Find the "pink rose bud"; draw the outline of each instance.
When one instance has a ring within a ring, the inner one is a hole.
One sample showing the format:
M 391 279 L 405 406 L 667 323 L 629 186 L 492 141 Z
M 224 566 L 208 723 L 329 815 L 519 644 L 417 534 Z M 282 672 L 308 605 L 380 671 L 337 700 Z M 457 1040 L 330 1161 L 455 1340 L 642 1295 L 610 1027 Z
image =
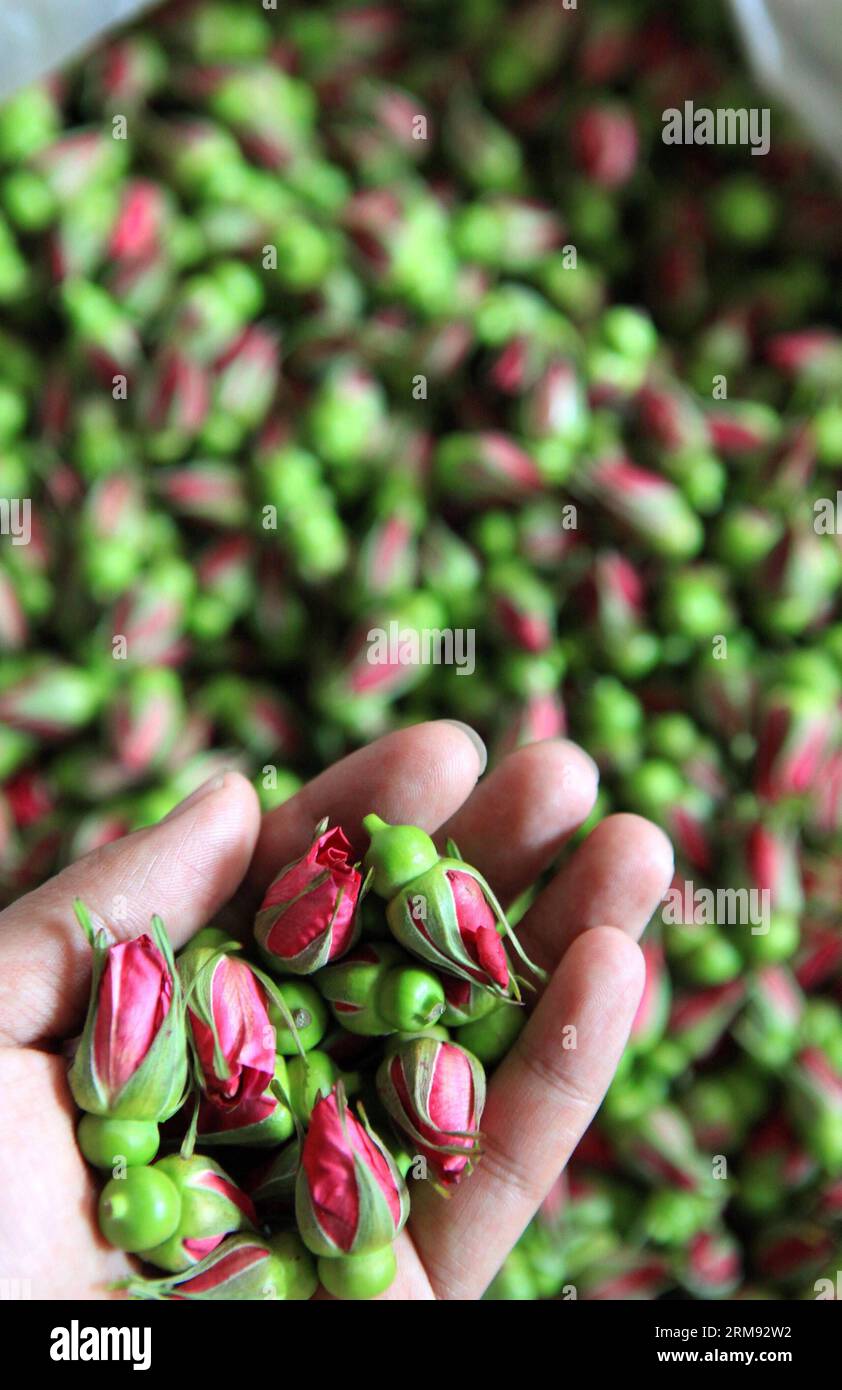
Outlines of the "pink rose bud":
M 436 469 L 443 488 L 453 497 L 476 503 L 487 503 L 491 501 L 519 501 L 545 489 L 544 477 L 535 461 L 508 436 L 502 433 L 490 431 L 476 434 L 464 433 L 446 435 L 441 439 L 436 454 Z
M 699 663 L 694 679 L 694 697 L 717 732 L 727 740 L 745 732 L 747 726 L 753 724 L 760 685 L 753 648 L 746 644 L 738 644 L 732 639 L 729 643 L 728 659 L 724 661 L 711 656 Z
M 465 212 L 469 220 L 475 210 L 480 210 L 484 234 L 493 231 L 491 255 L 487 257 L 484 235 L 475 239 L 469 222 L 461 223 L 457 215 L 455 233 L 458 245 L 468 259 L 477 258 L 484 264 L 493 264 L 514 271 L 535 267 L 562 242 L 563 227 L 557 211 L 552 207 L 535 199 L 519 198 L 493 194 Z
M 187 648 L 184 630 L 188 602 L 192 594 L 195 578 L 190 570 L 178 562 L 165 560 L 148 568 L 139 581 L 119 599 L 112 611 L 109 636 L 112 641 L 125 639 L 127 660 L 137 667 L 176 665 L 184 658 Z
M 494 389 L 506 395 L 519 396 L 537 384 L 539 376 L 547 360 L 547 348 L 537 337 L 520 334 L 509 339 L 494 359 L 488 370 L 488 379 Z M 531 427 L 524 414 L 523 419 L 525 433 L 539 437 L 549 432 L 539 421 L 545 418 L 542 408 L 545 397 L 538 404 L 537 417 Z M 529 408 L 524 401 L 524 410 Z
M 589 179 L 605 188 L 614 189 L 628 182 L 635 170 L 639 151 L 639 143 L 634 114 L 630 108 L 619 103 L 600 102 L 591 104 L 579 114 L 574 123 L 572 138 L 573 157 L 576 164 Z
M 483 892 L 480 882 L 471 875 L 458 870 L 448 870 L 445 875 L 451 894 L 458 930 L 462 945 L 476 968 L 468 967 L 468 973 L 480 983 L 495 984 L 502 989 L 507 989 L 509 977 L 508 963 L 503 942 L 497 931 L 495 915 Z M 420 929 L 424 935 L 423 924 Z
M 259 325 L 249 325 L 215 363 L 215 407 L 247 428 L 257 427 L 265 416 L 277 387 L 279 371 L 279 348 L 276 335 L 268 329 Z
M 18 773 L 3 785 L 2 793 L 17 827 L 22 830 L 36 823 L 52 813 L 55 808 L 55 800 L 49 789 L 47 782 L 34 770 L 28 769 Z
M 801 940 L 795 959 L 794 973 L 801 988 L 809 992 L 842 975 L 842 936 L 836 926 L 820 918 L 803 920 L 801 927 Z M 835 885 L 836 894 L 835 901 L 842 901 L 842 877 L 839 873 L 838 866 L 834 866 L 840 882 Z
M 145 509 L 143 493 L 136 479 L 130 473 L 113 473 L 97 482 L 87 494 L 82 511 L 81 545 L 85 574 L 96 598 L 111 597 L 122 590 L 137 571 L 149 518 Z
M 350 860 L 351 847 L 340 826 L 328 830 L 326 819 L 317 828 L 314 840 L 305 856 L 283 868 L 269 887 L 255 919 L 255 936 L 264 957 L 274 968 L 298 974 L 309 974 L 344 954 L 355 941 L 359 930 L 357 907 L 362 885 L 361 873 Z
M 56 738 L 72 733 L 90 722 L 99 710 L 107 690 L 103 677 L 87 670 L 49 659 L 37 659 L 17 670 L 9 670 L 10 680 L 0 688 L 0 723 L 20 732 L 35 735 L 42 739 Z
M 93 975 L 87 1019 L 69 1074 L 70 1088 L 79 1107 L 94 1115 L 159 1122 L 168 1118 L 181 1106 L 187 1082 L 187 1059 L 183 996 L 170 945 L 161 918 L 152 918 L 152 936 L 146 934 L 112 945 L 103 926 L 96 929 L 84 905 L 77 901 L 74 909 L 93 951 Z
M 556 692 L 539 692 L 526 698 L 507 714 L 501 733 L 494 745 L 495 762 L 526 744 L 564 736 L 567 731 L 567 716 L 562 697 Z
M 825 368 L 829 367 L 838 371 L 842 368 L 842 341 L 837 333 L 824 328 L 808 328 L 775 334 L 767 341 L 766 354 L 771 365 L 778 371 L 791 378 L 806 377 L 813 375 L 820 376 Z
M 572 363 L 566 359 L 552 360 L 522 403 L 520 414 L 521 429 L 529 439 L 560 439 L 575 444 L 580 442 L 588 426 L 588 404 L 579 374 Z
M 802 1049 L 788 1069 L 786 1076 L 788 1108 L 805 1146 L 827 1172 L 834 1176 L 842 1174 L 842 1071 L 824 1051 L 816 1046 L 809 1046 Z
M 107 268 L 104 278 L 105 287 L 116 302 L 125 304 L 140 322 L 146 323 L 161 310 L 170 291 L 172 271 L 169 258 L 165 250 L 160 249 L 136 260 L 115 262 Z
M 103 287 L 77 277 L 65 280 L 61 292 L 61 305 L 75 338 L 91 366 L 104 385 L 112 388 L 114 375 L 118 373 L 128 375 L 139 363 L 141 356 L 141 345 L 138 331 L 125 309 Z
M 304 1143 L 296 1190 L 296 1216 L 302 1240 L 313 1253 L 325 1257 L 370 1253 L 391 1243 L 405 1224 L 409 1209 L 408 1191 L 390 1154 L 369 1127 L 360 1122 L 348 1109 L 341 1093 L 336 1090 L 316 1101 Z
M 122 162 L 122 155 L 114 150 L 114 141 L 99 128 L 92 127 L 82 130 L 73 131 L 59 138 L 38 152 L 33 162 L 38 171 L 47 181 L 54 195 L 61 204 L 70 203 L 99 182 L 115 165 Z
M 363 819 L 372 841 L 364 864 L 373 871 L 374 890 L 388 901 L 386 915 L 391 932 L 404 948 L 448 975 L 483 985 L 502 998 L 520 997 L 517 982 L 509 964 L 503 934 L 521 960 L 536 975 L 543 976 L 526 955 L 490 887 L 480 873 L 458 857 L 457 847 L 450 842 L 448 858 L 439 856 L 430 837 L 416 827 L 390 826 L 374 813 Z
M 603 551 L 594 557 L 592 571 L 586 584 L 586 592 L 590 614 L 597 624 L 604 640 L 614 640 L 627 634 L 640 623 L 645 613 L 645 590 L 642 578 L 632 563 L 620 551 Z
M 676 995 L 669 1018 L 668 1035 L 684 1048 L 689 1058 L 702 1059 L 709 1055 L 726 1035 L 731 1023 L 744 1002 L 746 987 L 744 979 L 736 979 L 725 984 Z
M 334 136 L 342 153 L 363 176 L 364 182 L 384 177 L 384 171 L 393 167 L 395 160 L 419 159 L 418 142 L 412 139 L 411 130 L 415 107 L 409 95 L 370 78 L 365 84 L 345 81 L 338 83 L 335 91 L 331 88 L 331 98 L 342 103 L 343 119 L 336 125 Z M 423 107 L 418 103 L 418 113 L 423 112 Z
M 251 601 L 250 620 L 254 631 L 258 633 L 266 649 L 274 654 L 283 655 L 299 650 L 298 644 L 304 624 L 304 610 L 297 594 L 290 583 L 282 557 L 278 553 L 264 552 L 257 556 L 256 575 L 256 590 Z
M 222 675 L 212 681 L 202 693 L 202 708 L 224 733 L 226 739 L 262 758 L 280 757 L 285 760 L 298 750 L 299 736 L 290 704 L 273 687 L 232 675 Z M 223 569 L 227 560 L 214 546 L 215 558 Z M 223 587 L 230 574 L 217 571 L 217 576 Z M 237 564 L 236 557 L 229 555 L 230 564 Z M 202 560 L 210 561 L 212 557 L 207 551 Z
M 168 457 L 176 457 L 202 427 L 210 408 L 210 384 L 207 369 L 178 348 L 167 346 L 161 350 L 151 368 L 146 388 L 144 422 L 151 430 L 165 435 L 168 445 L 174 450 Z
M 140 776 L 166 764 L 183 726 L 185 713 L 181 684 L 177 675 L 167 668 L 146 668 L 132 673 L 128 682 L 111 703 L 109 718 L 111 743 L 118 760 L 131 774 Z
M 537 568 L 556 576 L 562 565 L 581 543 L 581 534 L 567 526 L 565 509 L 562 505 L 548 498 L 540 502 L 528 504 L 521 512 L 518 521 L 518 552 L 523 560 Z
M 725 1298 L 731 1296 L 742 1280 L 743 1272 L 740 1245 L 726 1228 L 718 1228 L 712 1231 L 703 1231 L 693 1236 L 676 1261 L 676 1273 L 679 1281 L 694 1297 L 702 1299 Z
M 736 1040 L 753 1056 L 766 1065 L 777 1066 L 789 1059 L 796 1044 L 798 1029 L 804 1007 L 804 998 L 789 968 L 784 965 L 768 965 L 754 972 L 748 985 L 748 1002 L 733 1029 Z
M 179 959 L 179 971 L 188 1001 L 188 1019 L 195 1052 L 197 1080 L 202 1097 L 197 1131 L 206 1141 L 218 1143 L 278 1143 L 291 1136 L 294 1125 L 288 1108 L 274 1093 L 274 1082 L 284 1085 L 286 1078 L 285 1065 L 275 1054 L 276 1033 L 269 1016 L 267 989 L 253 967 L 236 955 L 225 953 L 225 941 L 208 932 L 194 939 Z
M 424 661 L 428 650 L 432 652 L 430 633 L 437 633 L 445 624 L 445 608 L 439 599 L 425 590 L 418 589 L 410 596 L 392 600 L 368 612 L 353 632 L 339 664 L 326 672 L 318 695 L 319 703 L 327 709 L 329 718 L 356 727 L 353 721 L 356 710 L 364 719 L 366 710 L 382 708 L 382 701 L 394 699 L 428 677 L 430 666 Z
M 640 426 L 645 438 L 662 450 L 672 451 L 702 447 L 706 439 L 705 422 L 692 396 L 672 381 L 667 383 L 652 379 L 642 387 L 637 396 Z
M 479 1153 L 479 1124 L 485 1100 L 485 1078 L 482 1066 L 471 1053 L 454 1044 L 431 1038 L 418 1037 L 401 1044 L 393 1055 L 385 1059 L 377 1074 L 377 1087 L 379 1097 L 413 1154 L 419 1154 L 426 1160 L 432 1179 L 446 1188 L 453 1187 L 472 1166 Z
M 764 703 L 758 734 L 754 773 L 756 793 L 770 802 L 776 802 L 787 796 L 800 796 L 810 791 L 819 781 L 838 727 L 838 713 L 831 702 L 823 692 L 801 687 L 772 691 Z
M 823 774 L 818 784 L 814 789 L 808 815 L 811 827 L 822 837 L 837 837 L 842 839 L 842 750 L 828 754 Z
M 705 1194 L 718 1187 L 712 1178 L 709 1160 L 697 1148 L 690 1128 L 684 1116 L 673 1106 L 660 1104 L 626 1127 L 615 1137 L 618 1151 L 631 1170 L 646 1180 L 661 1187 L 676 1188 L 689 1193 Z
M 768 893 L 771 910 L 799 913 L 802 909 L 804 898 L 796 837 L 784 828 L 757 821 L 746 827 L 739 846 L 741 867 L 749 888 L 761 894 Z
M 93 53 L 86 68 L 86 82 L 97 105 L 105 107 L 110 111 L 122 112 L 137 107 L 158 87 L 166 72 L 166 62 L 163 54 L 147 34 L 135 34 L 117 38 Z
M 817 534 L 808 523 L 790 524 L 769 556 L 760 574 L 757 609 L 760 622 L 765 630 L 786 636 L 797 634 L 826 620 L 834 611 L 840 576 L 840 554 L 832 538 Z M 809 481 L 795 483 L 792 489 L 795 504 L 810 488 Z
M 242 1229 L 255 1228 L 257 1219 L 252 1201 L 213 1159 L 195 1154 L 186 1158 L 174 1153 L 161 1159 L 153 1166 L 166 1173 L 177 1189 L 181 1203 L 181 1216 L 177 1230 L 166 1242 L 140 1253 L 142 1259 L 170 1272 L 178 1272 L 196 1265 L 220 1245 L 227 1235 Z
M 754 1246 L 754 1264 L 761 1277 L 771 1279 L 786 1288 L 803 1283 L 818 1275 L 834 1256 L 836 1249 L 836 1240 L 834 1234 L 816 1223 L 793 1219 L 763 1229 Z
M 771 1207 L 791 1202 L 794 1194 L 802 1192 L 814 1184 L 817 1174 L 817 1163 L 796 1138 L 788 1122 L 779 1115 L 773 1115 L 752 1132 L 742 1154 L 739 1175 L 742 1199 L 752 1211 L 768 1211 Z
M 768 496 L 777 504 L 795 502 L 813 483 L 817 465 L 815 440 L 811 430 L 803 421 L 785 430 L 783 438 L 765 469 L 765 484 Z M 776 564 L 768 567 L 770 580 L 774 581 L 776 574 L 782 567 Z M 802 590 L 808 586 L 803 584 Z
M 286 167 L 302 149 L 309 134 L 309 120 L 303 112 L 297 80 L 279 66 L 267 62 L 259 65 L 222 66 L 189 70 L 196 89 L 195 94 L 188 89 L 187 96 L 202 96 L 209 104 L 214 114 L 234 129 L 250 159 L 267 168 L 276 169 Z
M 451 378 L 463 368 L 475 344 L 475 333 L 471 324 L 457 321 L 430 324 L 426 329 L 416 330 L 414 341 L 420 369 L 430 378 L 441 381 Z
M 228 1237 L 199 1263 L 184 1271 L 159 1279 L 131 1278 L 123 1287 L 135 1299 L 186 1301 L 220 1300 L 225 1301 L 308 1301 L 315 1293 L 318 1283 L 314 1263 L 296 1235 L 292 1232 L 267 1236 L 239 1233 Z
M 488 576 L 487 582 L 492 616 L 504 640 L 523 651 L 538 653 L 545 651 L 551 646 L 554 635 L 556 600 L 549 590 L 526 568 L 515 562 L 503 562 L 495 566 Z
M 744 400 L 717 403 L 707 411 L 707 429 L 708 441 L 714 449 L 730 458 L 745 458 L 765 449 L 775 443 L 780 429 L 778 417 L 768 407 L 758 402 Z
M 377 598 L 402 592 L 414 586 L 417 569 L 417 540 L 420 518 L 417 499 L 412 496 L 389 496 L 388 515 L 377 519 L 362 539 L 357 565 L 357 575 L 361 592 L 367 598 Z

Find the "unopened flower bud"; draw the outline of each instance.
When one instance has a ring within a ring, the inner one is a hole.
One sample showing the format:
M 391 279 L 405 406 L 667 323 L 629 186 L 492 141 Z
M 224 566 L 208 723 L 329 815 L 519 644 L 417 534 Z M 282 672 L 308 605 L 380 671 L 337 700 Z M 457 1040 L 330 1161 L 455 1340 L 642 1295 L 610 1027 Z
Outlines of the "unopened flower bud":
M 128 1120 L 161 1121 L 172 1116 L 183 1100 L 187 1077 L 187 1060 L 183 996 L 167 934 L 159 917 L 152 917 L 152 934 L 110 945 L 105 928 L 96 929 L 82 903 L 76 902 L 76 914 L 93 950 L 93 974 L 88 1014 L 68 1078 L 77 1105 L 94 1115 Z
M 296 1216 L 303 1241 L 315 1254 L 329 1258 L 370 1253 L 391 1244 L 404 1225 L 410 1208 L 406 1187 L 391 1156 L 367 1125 L 360 1122 L 349 1110 L 340 1091 L 335 1090 L 315 1103 L 303 1147 L 296 1192 Z
M 283 868 L 268 889 L 255 919 L 255 936 L 264 958 L 276 969 L 299 974 L 309 974 L 345 953 L 355 940 L 359 929 L 357 907 L 362 881 L 359 871 L 349 860 L 351 848 L 340 826 L 328 829 L 323 821 L 306 855 Z

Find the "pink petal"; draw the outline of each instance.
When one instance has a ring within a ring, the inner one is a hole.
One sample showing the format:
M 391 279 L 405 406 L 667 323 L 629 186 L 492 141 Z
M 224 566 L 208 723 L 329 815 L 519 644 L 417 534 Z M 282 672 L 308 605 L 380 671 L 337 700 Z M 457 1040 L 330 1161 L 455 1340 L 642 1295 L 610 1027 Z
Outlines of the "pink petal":
M 151 938 L 146 934 L 110 948 L 99 986 L 93 1044 L 94 1064 L 101 1084 L 109 1097 L 116 1097 L 144 1060 L 170 1008 L 172 985 L 165 960 Z

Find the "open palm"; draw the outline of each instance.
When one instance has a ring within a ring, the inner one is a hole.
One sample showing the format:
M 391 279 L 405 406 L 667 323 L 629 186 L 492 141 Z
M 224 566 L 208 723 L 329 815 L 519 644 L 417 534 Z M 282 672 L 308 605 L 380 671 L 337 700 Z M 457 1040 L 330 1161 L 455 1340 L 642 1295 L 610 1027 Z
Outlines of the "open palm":
M 129 1258 L 107 1246 L 96 1227 L 96 1182 L 75 1144 L 76 1111 L 68 1090 L 62 1040 L 78 1032 L 87 999 L 91 955 L 71 911 L 78 895 L 123 938 L 144 932 L 154 911 L 163 917 L 176 949 L 212 918 L 245 936 L 262 891 L 278 868 L 306 850 L 315 823 L 326 815 L 342 825 L 360 856 L 367 845 L 361 818 L 372 809 L 392 823 L 418 823 L 443 843 L 451 835 L 504 902 L 513 900 L 547 866 L 592 808 L 598 779 L 590 758 L 563 739 L 529 745 L 512 754 L 476 786 L 483 760 L 464 728 L 442 720 L 391 734 L 335 764 L 261 822 L 256 796 L 246 779 L 232 772 L 207 784 L 160 823 L 88 855 L 0 916 L 0 1277 L 37 1299 L 101 1298 L 129 1268 Z M 477 1299 L 562 1169 L 602 1098 L 621 1054 L 643 985 L 642 958 L 635 942 L 672 878 L 672 850 L 659 829 L 633 815 L 614 815 L 601 822 L 539 896 L 518 929 L 526 951 L 551 974 L 525 1030 L 492 1080 L 483 1121 L 483 1159 L 476 1172 L 446 1201 L 424 1183 L 412 1184 L 412 1218 L 398 1242 L 399 1273 L 386 1299 Z M 568 1025 L 575 1025 L 576 1048 L 561 1047 Z M 125 903 L 126 913 L 114 921 L 116 902 Z

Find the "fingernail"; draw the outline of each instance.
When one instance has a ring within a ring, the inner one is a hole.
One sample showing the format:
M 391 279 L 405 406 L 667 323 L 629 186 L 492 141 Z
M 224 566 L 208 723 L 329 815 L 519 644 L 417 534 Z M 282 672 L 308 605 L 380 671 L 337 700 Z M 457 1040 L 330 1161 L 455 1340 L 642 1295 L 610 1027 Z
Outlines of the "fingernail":
M 441 721 L 447 723 L 458 729 L 467 737 L 474 747 L 480 764 L 480 776 L 487 768 L 488 756 L 486 745 L 476 730 L 463 721 L 448 718 Z
M 162 824 L 181 815 L 187 809 L 194 805 L 208 795 L 222 788 L 225 782 L 226 772 L 220 772 L 209 778 L 175 806 L 163 819 Z

